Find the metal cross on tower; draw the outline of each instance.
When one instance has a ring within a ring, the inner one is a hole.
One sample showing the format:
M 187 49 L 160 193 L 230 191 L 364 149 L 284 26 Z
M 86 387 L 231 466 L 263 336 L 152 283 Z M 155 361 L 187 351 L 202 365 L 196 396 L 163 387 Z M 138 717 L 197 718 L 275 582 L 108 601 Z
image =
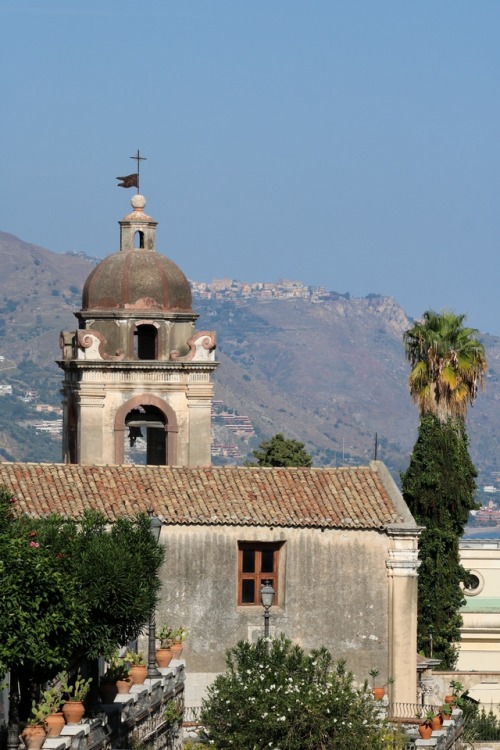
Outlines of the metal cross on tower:
M 139 193 L 140 177 L 140 161 L 145 160 L 147 160 L 147 157 L 144 157 L 140 156 L 140 152 L 138 148 L 135 156 L 128 157 L 130 158 L 137 161 L 137 193 Z
M 118 187 L 126 188 L 135 187 L 137 188 L 137 193 L 139 193 L 139 183 L 140 161 L 146 160 L 146 157 L 141 157 L 138 148 L 136 156 L 129 157 L 137 161 L 137 172 L 132 174 L 116 178 L 119 182 Z

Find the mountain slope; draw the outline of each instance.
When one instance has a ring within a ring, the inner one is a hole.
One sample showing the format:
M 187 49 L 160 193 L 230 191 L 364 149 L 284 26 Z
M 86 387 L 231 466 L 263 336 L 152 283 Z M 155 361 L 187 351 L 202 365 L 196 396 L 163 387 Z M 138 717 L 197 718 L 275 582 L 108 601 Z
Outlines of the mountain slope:
M 249 416 L 257 433 L 250 445 L 240 436 L 237 441 L 244 452 L 278 431 L 305 442 L 317 465 L 335 465 L 353 460 L 366 462 L 374 456 L 375 432 L 378 436 L 378 457 L 387 462 L 395 475 L 406 466 L 416 435 L 419 414 L 409 398 L 406 383 L 408 368 L 403 353 L 402 334 L 411 323 L 395 300 L 374 294 L 360 300 L 340 296 L 317 303 L 299 299 L 266 301 L 253 297 L 234 300 L 194 300 L 194 307 L 200 314 L 197 329 L 217 330 L 219 367 L 216 373 L 216 398 L 238 413 Z M 5 271 L 0 279 L 0 354 L 6 358 L 0 365 L 0 383 L 12 383 L 15 395 L 32 387 L 40 392 L 40 401 L 58 404 L 61 375 L 54 361 L 59 357 L 58 340 L 60 330 L 75 328 L 73 312 L 81 306 L 80 290 L 93 265 L 93 259 L 71 255 L 59 255 L 0 232 L 0 261 Z M 480 395 L 476 406 L 470 412 L 469 426 L 472 458 L 483 474 L 497 468 L 500 437 L 500 338 L 484 337 L 490 367 L 486 393 Z M 7 443 L 9 456 L 21 458 L 27 453 L 0 422 L 0 445 Z

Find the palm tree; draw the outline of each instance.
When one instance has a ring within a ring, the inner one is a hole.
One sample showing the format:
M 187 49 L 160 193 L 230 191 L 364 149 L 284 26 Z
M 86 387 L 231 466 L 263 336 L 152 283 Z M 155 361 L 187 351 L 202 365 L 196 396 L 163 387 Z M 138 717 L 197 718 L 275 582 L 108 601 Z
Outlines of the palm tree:
M 432 413 L 443 423 L 449 419 L 464 418 L 469 404 L 473 404 L 487 368 L 484 346 L 478 339 L 479 332 L 475 329 L 462 326 L 466 315 L 456 315 L 451 312 L 437 313 L 433 311 L 426 311 L 422 319 L 404 334 L 405 354 L 412 368 L 408 379 L 410 392 L 413 399 L 419 406 L 421 415 Z

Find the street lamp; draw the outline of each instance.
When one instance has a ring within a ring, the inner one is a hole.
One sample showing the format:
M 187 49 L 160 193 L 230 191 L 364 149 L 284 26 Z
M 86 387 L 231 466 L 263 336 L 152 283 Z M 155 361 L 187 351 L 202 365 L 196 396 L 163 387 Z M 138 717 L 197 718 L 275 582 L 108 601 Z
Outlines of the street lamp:
M 269 637 L 269 619 L 270 617 L 269 610 L 273 603 L 273 600 L 275 595 L 275 591 L 272 586 L 270 581 L 266 580 L 263 584 L 261 584 L 260 594 L 262 606 L 264 607 L 264 637 L 267 638 Z
M 149 623 L 148 654 L 147 678 L 150 679 L 162 677 L 158 669 L 156 661 L 156 632 L 155 613 L 153 608 L 150 615 Z M 154 516 L 154 510 L 151 508 L 147 510 L 150 522 L 150 531 L 152 536 L 156 543 L 158 543 L 162 526 L 162 524 L 158 517 Z

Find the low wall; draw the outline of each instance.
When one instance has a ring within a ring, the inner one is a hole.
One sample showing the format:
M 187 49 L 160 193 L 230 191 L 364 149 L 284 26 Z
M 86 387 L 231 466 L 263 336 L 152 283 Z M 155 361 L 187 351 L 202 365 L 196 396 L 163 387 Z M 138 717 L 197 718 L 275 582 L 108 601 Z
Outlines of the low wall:
M 117 695 L 113 703 L 97 707 L 77 725 L 65 725 L 59 737 L 46 738 L 41 750 L 111 750 L 111 748 L 128 748 L 140 746 L 149 750 L 178 750 L 182 749 L 181 722 L 173 723 L 165 719 L 164 715 L 166 706 L 172 699 L 179 707 L 184 708 L 184 689 L 185 677 L 184 662 L 176 660 L 170 668 L 160 670 L 161 678 L 146 681 L 144 685 L 134 685 L 129 694 Z

